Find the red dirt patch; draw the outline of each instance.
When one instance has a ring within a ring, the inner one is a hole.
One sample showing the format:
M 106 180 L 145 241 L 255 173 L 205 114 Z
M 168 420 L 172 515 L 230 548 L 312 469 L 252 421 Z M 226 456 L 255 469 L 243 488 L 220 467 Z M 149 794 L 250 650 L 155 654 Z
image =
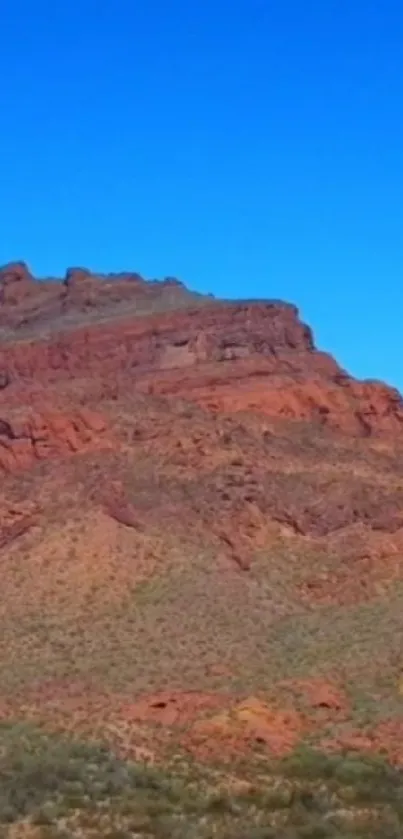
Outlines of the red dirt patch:
M 246 752 L 252 748 L 262 747 L 268 750 L 272 755 L 279 756 L 286 754 L 294 748 L 304 732 L 306 725 L 302 715 L 295 711 L 274 709 L 254 696 L 229 710 L 225 710 L 207 720 L 195 722 L 185 739 L 186 748 L 200 758 L 207 758 L 215 755 L 229 758 Z
M 164 726 L 185 725 L 205 714 L 228 704 L 228 699 L 217 694 L 193 692 L 175 692 L 165 691 L 157 694 L 142 697 L 139 701 L 123 705 L 121 711 L 126 719 L 139 722 L 154 723 Z
M 300 696 L 307 707 L 316 710 L 323 710 L 332 714 L 345 716 L 349 710 L 349 703 L 346 695 L 342 689 L 337 684 L 318 679 L 313 678 L 311 679 L 289 680 L 281 682 L 279 686 L 284 687 L 291 692 L 293 696 Z

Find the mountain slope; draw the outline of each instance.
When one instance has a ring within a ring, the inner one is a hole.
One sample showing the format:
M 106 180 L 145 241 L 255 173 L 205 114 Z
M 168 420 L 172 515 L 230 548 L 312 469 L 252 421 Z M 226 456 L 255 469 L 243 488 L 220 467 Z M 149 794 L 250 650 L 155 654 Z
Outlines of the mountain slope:
M 393 760 L 401 761 L 403 590 L 403 402 L 398 392 L 380 383 L 355 381 L 328 355 L 316 349 L 311 330 L 300 321 L 296 307 L 277 301 L 220 301 L 190 293 L 176 280 L 148 284 L 136 274 L 95 277 L 83 269 L 68 270 L 64 281 L 36 281 L 22 262 L 0 269 L 0 429 L 2 597 L 0 607 L 0 706 L 4 719 L 14 715 L 103 736 L 125 754 L 158 753 L 174 744 L 198 757 L 243 754 L 257 746 L 269 755 L 280 755 L 301 742 L 386 751 Z

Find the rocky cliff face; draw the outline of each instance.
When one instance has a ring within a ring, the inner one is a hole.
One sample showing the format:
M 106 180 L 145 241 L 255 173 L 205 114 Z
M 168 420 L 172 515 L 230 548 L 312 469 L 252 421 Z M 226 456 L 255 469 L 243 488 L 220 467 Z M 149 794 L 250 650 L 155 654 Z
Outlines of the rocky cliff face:
M 35 715 L 55 713 L 64 725 L 72 709 L 69 685 L 86 683 L 73 711 L 91 717 L 112 707 L 131 707 L 133 730 L 126 711 L 112 726 L 140 737 L 135 708 L 141 708 L 141 719 L 185 720 L 187 704 L 225 707 L 230 692 L 243 724 L 233 732 L 234 717 L 220 714 L 218 728 L 196 724 L 211 739 L 245 746 L 244 714 L 266 719 L 270 736 L 260 737 L 268 750 L 288 739 L 277 735 L 286 726 L 282 713 L 251 697 L 245 710 L 239 688 L 281 698 L 285 683 L 293 720 L 292 691 L 302 678 L 310 696 L 320 670 L 320 696 L 331 696 L 326 719 L 319 720 L 317 702 L 308 703 L 301 732 L 317 724 L 339 736 L 339 688 L 366 685 L 365 708 L 377 697 L 377 733 L 360 739 L 396 751 L 393 732 L 399 729 L 399 697 L 389 692 L 400 676 L 403 629 L 403 401 L 398 392 L 381 383 L 356 381 L 316 344 L 294 305 L 276 301 L 224 301 L 191 293 L 174 278 L 148 283 L 137 274 L 95 275 L 83 268 L 70 268 L 63 279 L 35 280 L 24 262 L 0 268 L 0 557 L 2 561 L 2 601 L 0 605 L 0 708 L 29 707 Z M 346 740 L 357 742 L 355 709 L 342 700 Z M 128 703 L 127 696 L 143 693 L 138 706 Z M 198 685 L 198 698 L 188 691 Z M 299 738 L 299 722 L 291 738 Z
M 188 398 L 213 411 L 234 412 L 256 410 L 267 416 L 311 420 L 359 435 L 400 432 L 403 424 L 403 401 L 396 391 L 381 384 L 355 381 L 328 355 L 316 349 L 310 328 L 301 322 L 294 306 L 276 301 L 227 303 L 193 295 L 174 279 L 148 284 L 136 274 L 95 276 L 85 269 L 68 269 L 64 281 L 35 281 L 23 262 L 0 269 L 0 321 L 7 337 L 0 346 L 0 387 L 7 404 L 12 404 L 28 388 L 38 389 L 69 382 L 93 397 L 124 394 L 128 390 Z

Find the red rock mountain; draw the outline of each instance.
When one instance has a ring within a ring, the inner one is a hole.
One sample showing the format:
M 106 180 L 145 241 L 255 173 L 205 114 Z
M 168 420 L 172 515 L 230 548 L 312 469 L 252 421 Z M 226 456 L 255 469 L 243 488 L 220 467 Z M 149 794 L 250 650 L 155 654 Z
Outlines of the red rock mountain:
M 398 690 L 403 632 L 403 403 L 399 392 L 379 382 L 358 382 L 315 344 L 311 329 L 301 321 L 296 306 L 278 301 L 225 301 L 193 293 L 173 278 L 148 283 L 137 274 L 96 275 L 83 268 L 68 268 L 64 279 L 34 279 L 25 263 L 17 262 L 0 268 L 0 536 L 3 600 L 0 610 L 0 666 L 4 715 L 18 711 L 64 724 L 68 715 L 99 725 L 112 713 L 111 732 L 123 727 L 133 750 L 156 723 L 171 734 L 178 722 L 186 722 L 186 733 L 177 733 L 182 745 L 202 755 L 215 745 L 239 750 L 256 737 L 276 753 L 308 737 L 323 739 L 332 731 L 334 744 L 359 742 L 372 749 L 385 748 L 396 761 L 402 758 L 394 735 L 403 717 Z M 360 708 L 377 704 L 377 712 L 361 719 Z

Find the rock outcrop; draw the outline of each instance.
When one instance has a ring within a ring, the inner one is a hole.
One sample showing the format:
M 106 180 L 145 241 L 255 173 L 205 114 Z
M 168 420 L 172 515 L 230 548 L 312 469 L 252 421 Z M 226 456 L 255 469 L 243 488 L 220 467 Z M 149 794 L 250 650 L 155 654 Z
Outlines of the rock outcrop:
M 214 412 L 258 411 L 269 417 L 306 420 L 340 429 L 357 436 L 400 433 L 403 427 L 403 402 L 396 390 L 375 382 L 359 382 L 350 377 L 329 355 L 316 349 L 311 331 L 300 319 L 295 306 L 275 301 L 225 302 L 191 294 L 176 280 L 147 283 L 137 274 L 95 275 L 83 268 L 69 268 L 63 281 L 35 281 L 24 263 L 16 263 L 0 269 L 0 324 L 6 331 L 6 339 L 0 345 L 0 407 L 2 395 L 13 402 L 19 388 L 38 388 L 67 382 L 83 395 L 99 399 L 126 393 L 128 388 L 134 391 L 189 399 Z
M 86 409 L 82 409 L 69 414 L 54 412 L 30 413 L 24 416 L 8 417 L 0 416 L 0 470 L 7 472 L 29 468 L 34 462 L 52 457 L 105 448 L 110 444 L 105 434 L 106 424 L 100 415 Z
M 16 539 L 29 531 L 38 521 L 39 512 L 35 502 L 29 500 L 22 503 L 11 503 L 5 498 L 0 498 L 0 549 L 3 549 Z

